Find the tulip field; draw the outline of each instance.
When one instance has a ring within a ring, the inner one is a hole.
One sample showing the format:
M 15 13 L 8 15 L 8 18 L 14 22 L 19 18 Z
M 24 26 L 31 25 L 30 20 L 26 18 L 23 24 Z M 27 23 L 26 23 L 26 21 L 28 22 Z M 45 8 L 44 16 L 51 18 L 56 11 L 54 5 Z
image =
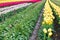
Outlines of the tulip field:
M 0 1 L 1 2 L 0 5 L 1 3 L 0 8 L 0 40 L 60 40 L 60 3 L 59 5 L 60 1 L 60 0 L 56 2 L 57 1 L 51 0 L 41 0 L 39 1 L 35 0 L 35 2 L 34 3 L 30 2 L 32 1 L 30 0 L 29 3 L 24 2 L 27 4 L 22 4 L 19 6 L 14 7 L 14 5 L 18 5 L 21 3 L 17 2 L 17 4 L 13 4 L 12 2 L 12 6 L 9 2 L 6 6 L 6 4 L 3 5 L 3 3 L 3 1 Z M 5 2 L 7 2 L 8 1 L 8 2 L 14 1 L 12 0 L 11 1 L 9 0 L 8 0 L 4 1 Z M 27 5 L 24 7 L 22 7 L 22 5 Z M 19 1 L 17 0 L 15 0 L 15 1 Z M 10 5 L 11 6 L 8 5 L 9 3 Z M 12 9 L 14 10 L 11 10 Z

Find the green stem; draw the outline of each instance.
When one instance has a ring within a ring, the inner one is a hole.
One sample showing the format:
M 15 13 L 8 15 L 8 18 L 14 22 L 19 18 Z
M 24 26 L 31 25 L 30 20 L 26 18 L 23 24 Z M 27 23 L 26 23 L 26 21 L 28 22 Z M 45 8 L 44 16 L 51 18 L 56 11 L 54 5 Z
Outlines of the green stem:
M 44 32 L 44 40 L 46 40 L 46 34 Z
M 48 39 L 46 40 L 50 40 L 50 36 L 48 34 Z

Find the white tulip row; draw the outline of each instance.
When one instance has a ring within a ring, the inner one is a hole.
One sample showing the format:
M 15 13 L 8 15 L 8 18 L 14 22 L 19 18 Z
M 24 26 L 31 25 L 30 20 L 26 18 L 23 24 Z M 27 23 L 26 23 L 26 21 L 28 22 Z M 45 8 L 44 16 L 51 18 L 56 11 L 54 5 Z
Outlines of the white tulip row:
M 0 16 L 2 14 L 6 14 L 8 12 L 16 10 L 20 8 L 22 8 L 32 4 L 33 3 L 24 3 L 22 4 L 15 5 L 8 7 L 0 8 Z

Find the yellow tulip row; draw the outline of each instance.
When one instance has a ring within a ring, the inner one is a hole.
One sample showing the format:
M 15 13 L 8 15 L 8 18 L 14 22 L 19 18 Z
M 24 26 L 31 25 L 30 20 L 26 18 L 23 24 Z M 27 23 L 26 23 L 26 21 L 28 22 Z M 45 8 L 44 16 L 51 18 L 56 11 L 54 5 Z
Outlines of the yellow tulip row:
M 49 2 L 54 9 L 54 10 L 56 13 L 56 15 L 58 15 L 60 19 L 60 7 L 55 4 L 49 0 Z
M 52 24 L 53 24 L 53 20 L 56 18 L 53 16 L 53 13 L 48 1 L 49 0 L 46 0 L 45 6 L 44 6 L 43 19 L 42 26 L 43 26 L 44 38 L 42 39 L 47 40 L 45 39 L 50 40 L 50 37 L 53 35 L 52 28 L 53 27 Z M 51 26 L 52 26 L 51 28 L 50 26 Z M 46 26 L 47 26 L 47 27 L 46 28 Z M 48 29 L 47 30 L 47 28 L 48 28 Z M 46 36 L 47 35 L 49 36 Z M 46 37 L 47 37 L 47 38 L 46 39 Z
M 42 24 L 46 24 L 51 25 L 53 22 L 54 17 L 55 18 L 53 15 L 52 9 L 51 9 L 49 4 L 48 1 L 49 0 L 47 0 L 45 4 L 44 9 L 43 18 L 44 16 Z

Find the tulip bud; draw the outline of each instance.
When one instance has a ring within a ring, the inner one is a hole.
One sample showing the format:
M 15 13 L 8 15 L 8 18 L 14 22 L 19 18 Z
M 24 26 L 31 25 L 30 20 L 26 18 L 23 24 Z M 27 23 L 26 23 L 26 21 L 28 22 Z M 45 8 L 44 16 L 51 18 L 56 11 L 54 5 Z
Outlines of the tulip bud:
M 44 33 L 47 33 L 47 29 L 45 27 L 43 30 Z
M 51 32 L 49 32 L 48 36 L 52 36 L 53 33 Z
M 48 32 L 51 32 L 53 30 L 50 28 L 49 27 Z

